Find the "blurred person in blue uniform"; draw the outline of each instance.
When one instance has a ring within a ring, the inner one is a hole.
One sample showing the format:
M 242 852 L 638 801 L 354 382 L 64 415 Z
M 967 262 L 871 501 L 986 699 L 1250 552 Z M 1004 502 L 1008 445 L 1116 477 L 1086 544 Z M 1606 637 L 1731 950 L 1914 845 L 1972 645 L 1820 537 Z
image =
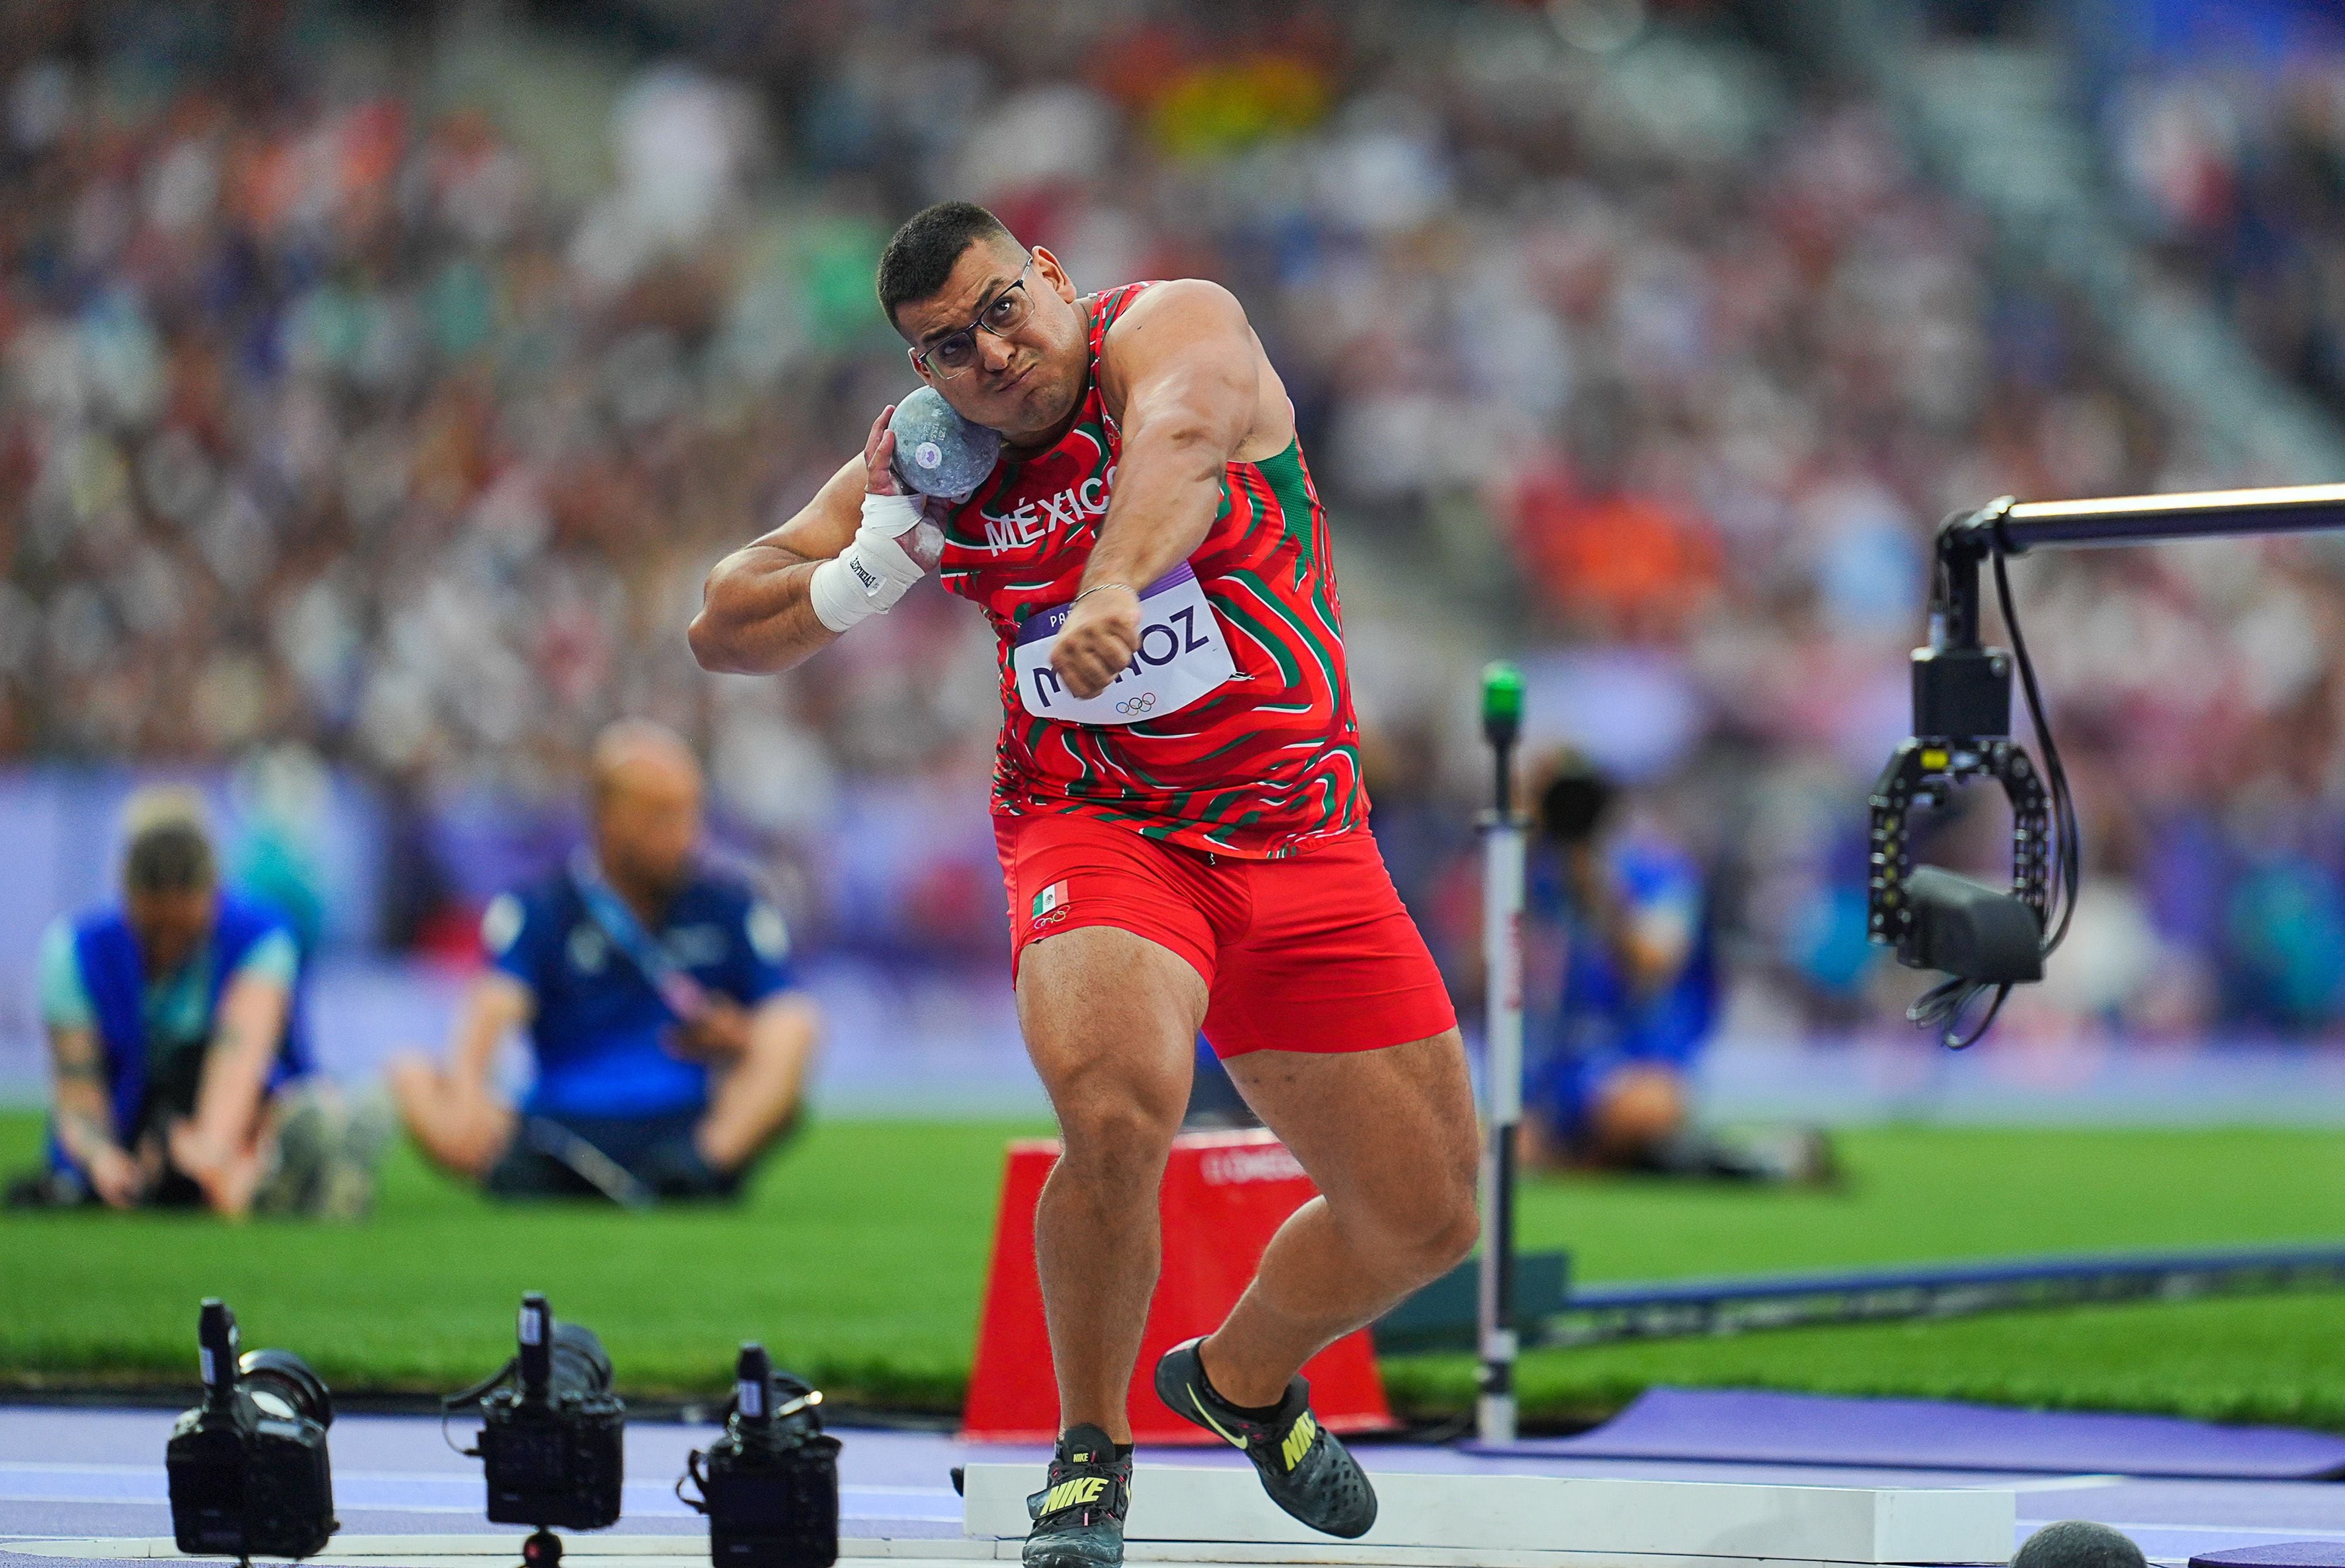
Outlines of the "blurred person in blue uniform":
M 1816 1133 L 1796 1132 L 1730 1140 L 1699 1126 L 1692 1114 L 1691 1078 L 1718 1021 L 1721 985 L 1707 875 L 1697 857 L 1650 813 L 1621 813 L 1619 789 L 1585 761 L 1568 754 L 1553 761 L 1537 792 L 1539 836 L 1553 852 L 1547 899 L 1558 906 L 1566 946 L 1564 983 L 1551 1037 L 1529 1060 L 1525 1079 L 1525 1156 L 1528 1165 L 1607 1168 L 1671 1176 L 1743 1180 L 1823 1180 L 1832 1176 L 1829 1147 Z
M 816 1041 L 816 1012 L 792 985 L 782 917 L 742 882 L 701 865 L 695 855 L 702 830 L 702 772 L 683 740 L 658 725 L 628 720 L 605 730 L 593 755 L 591 841 L 559 875 L 493 900 L 482 921 L 489 966 L 466 996 L 444 1065 L 412 1054 L 391 1065 L 391 1093 L 410 1134 L 431 1159 L 502 1198 L 602 1197 L 626 1204 L 734 1197 L 756 1159 L 795 1124 Z M 519 1108 L 501 1098 L 492 1080 L 495 1050 L 507 1033 L 525 1027 L 537 1076 Z
M 216 855 L 198 799 L 187 790 L 144 791 L 128 804 L 121 900 L 49 927 L 40 953 L 40 1009 L 52 1056 L 53 1087 L 47 1172 L 11 1189 L 16 1204 L 204 1207 L 234 1217 L 254 1209 L 361 1210 L 369 1196 L 367 1162 L 329 1172 L 348 1127 L 315 1082 L 301 1001 L 299 947 L 286 922 L 268 905 L 219 886 Z

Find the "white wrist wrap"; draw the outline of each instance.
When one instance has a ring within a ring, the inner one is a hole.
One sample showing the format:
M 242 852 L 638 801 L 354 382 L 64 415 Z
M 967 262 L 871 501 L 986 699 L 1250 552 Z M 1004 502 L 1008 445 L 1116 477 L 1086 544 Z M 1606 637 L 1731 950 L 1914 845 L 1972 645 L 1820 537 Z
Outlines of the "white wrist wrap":
M 862 506 L 862 521 L 851 544 L 839 557 L 818 565 L 809 580 L 809 604 L 818 620 L 834 632 L 844 632 L 866 618 L 889 609 L 925 572 L 897 540 L 919 525 L 923 516 L 919 497 L 866 494 Z
M 923 498 L 918 495 L 893 495 L 867 493 L 862 500 L 860 533 L 876 531 L 891 539 L 909 531 L 921 521 L 923 514 Z

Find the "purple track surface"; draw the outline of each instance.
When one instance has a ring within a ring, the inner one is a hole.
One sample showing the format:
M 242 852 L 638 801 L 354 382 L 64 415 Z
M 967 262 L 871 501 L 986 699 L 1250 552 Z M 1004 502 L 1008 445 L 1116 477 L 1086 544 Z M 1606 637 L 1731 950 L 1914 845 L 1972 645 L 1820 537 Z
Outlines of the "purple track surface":
M 1527 1440 L 1504 1452 L 1559 1458 L 1660 1459 L 1826 1465 L 1845 1464 L 2071 1474 L 2086 1472 L 2201 1479 L 2319 1480 L 2345 1476 L 2345 1436 L 2287 1429 L 2224 1426 L 2163 1417 L 2106 1413 L 2038 1411 L 1927 1401 L 1840 1398 L 1781 1392 L 1655 1389 L 1602 1427 L 1569 1438 Z
M 2090 1518 L 2127 1531 L 2153 1560 L 2178 1564 L 2215 1553 L 2310 1542 L 2345 1551 L 2345 1487 L 2309 1481 L 2136 1479 L 2112 1475 L 1885 1465 L 1701 1462 L 1518 1452 L 1499 1455 L 1406 1444 L 1361 1444 L 1357 1451 L 1370 1471 L 1521 1473 L 1812 1484 L 2015 1487 L 2023 1534 L 2056 1519 Z M 13 1537 L 167 1536 L 170 1533 L 161 1453 L 172 1418 L 168 1412 L 0 1406 L 0 1543 Z M 331 1429 L 338 1515 L 350 1534 L 510 1533 L 523 1533 L 485 1523 L 479 1465 L 443 1446 L 437 1421 L 425 1418 L 345 1415 Z M 1040 1482 L 1041 1449 L 977 1448 L 938 1434 L 841 1429 L 842 1533 L 854 1536 L 958 1535 L 959 1511 L 948 1470 L 968 1461 L 1033 1462 Z M 704 1525 L 670 1492 L 687 1449 L 706 1443 L 715 1429 L 645 1421 L 629 1424 L 625 1529 L 632 1533 L 700 1533 Z M 1243 1464 L 1239 1455 L 1186 1449 L 1141 1456 L 1185 1464 Z M 0 1568 L 67 1568 L 68 1559 L 15 1557 L 0 1544 Z M 2345 1558 L 2258 1558 L 2261 1563 L 2338 1563 Z
M 2189 1568 L 2345 1568 L 2345 1543 L 2331 1541 L 2307 1541 L 2217 1552 L 2193 1557 Z

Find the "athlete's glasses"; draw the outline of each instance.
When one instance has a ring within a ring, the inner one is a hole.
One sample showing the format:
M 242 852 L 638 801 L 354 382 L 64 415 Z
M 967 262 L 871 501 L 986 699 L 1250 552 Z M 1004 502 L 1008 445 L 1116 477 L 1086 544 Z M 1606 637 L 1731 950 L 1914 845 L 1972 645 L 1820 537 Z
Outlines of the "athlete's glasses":
M 1025 286 L 1033 260 L 1030 253 L 1018 278 L 994 297 L 968 327 L 955 331 L 923 351 L 914 351 L 912 359 L 940 379 L 951 379 L 976 363 L 978 356 L 976 335 L 980 329 L 1003 339 L 1019 329 L 1030 316 L 1033 302 Z

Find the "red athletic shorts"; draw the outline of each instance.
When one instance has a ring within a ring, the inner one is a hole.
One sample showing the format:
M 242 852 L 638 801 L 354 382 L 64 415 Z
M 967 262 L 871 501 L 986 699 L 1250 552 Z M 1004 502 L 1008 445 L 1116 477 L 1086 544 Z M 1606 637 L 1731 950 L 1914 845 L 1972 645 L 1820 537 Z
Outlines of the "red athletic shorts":
M 1203 1033 L 1218 1057 L 1228 1057 L 1265 1048 L 1321 1053 L 1371 1050 L 1436 1036 L 1457 1021 L 1441 977 L 1365 827 L 1316 844 L 1291 857 L 1269 861 L 1215 855 L 1149 839 L 1130 829 L 1072 815 L 1040 814 L 995 818 L 1013 934 L 1013 972 L 1028 944 L 1077 927 L 1107 926 L 1134 934 L 1172 950 L 1193 966 L 1210 987 Z

